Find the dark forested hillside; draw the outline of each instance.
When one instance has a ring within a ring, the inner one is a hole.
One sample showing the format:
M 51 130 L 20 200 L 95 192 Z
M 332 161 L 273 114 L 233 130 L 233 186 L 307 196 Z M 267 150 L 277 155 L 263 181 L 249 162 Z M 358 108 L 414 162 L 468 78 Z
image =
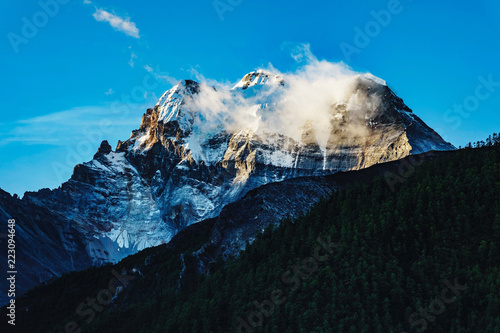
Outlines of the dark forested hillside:
M 312 332 L 319 333 L 354 332 L 500 332 L 500 143 L 496 135 L 479 147 L 462 149 L 422 164 L 407 172 L 394 183 L 390 174 L 366 184 L 360 183 L 334 193 L 319 203 L 305 216 L 269 227 L 237 257 L 217 262 L 206 275 L 197 274 L 189 263 L 193 254 L 205 240 L 203 230 L 197 232 L 198 237 L 173 248 L 166 245 L 146 250 L 117 264 L 70 274 L 32 291 L 18 301 L 17 327 L 19 332 L 201 332 Z

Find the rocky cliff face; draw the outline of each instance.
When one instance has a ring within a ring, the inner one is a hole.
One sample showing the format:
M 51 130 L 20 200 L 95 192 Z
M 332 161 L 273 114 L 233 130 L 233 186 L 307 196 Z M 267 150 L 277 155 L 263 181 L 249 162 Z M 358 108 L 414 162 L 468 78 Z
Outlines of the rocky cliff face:
M 316 103 L 301 110 L 299 127 L 289 132 L 290 119 L 286 117 L 286 109 L 294 97 L 287 95 L 287 79 L 262 71 L 248 73 L 232 90 L 222 90 L 189 80 L 183 81 L 163 94 L 157 104 L 143 115 L 139 129 L 133 131 L 129 139 L 119 143 L 114 151 L 108 142 L 103 142 L 92 160 L 76 166 L 72 178 L 57 189 L 26 193 L 22 201 L 23 205 L 49 210 L 66 229 L 71 225 L 71 234 L 83 248 L 89 262 L 96 264 L 115 261 L 145 248 L 167 242 L 180 231 L 193 223 L 218 216 L 224 206 L 242 197 L 249 191 L 265 184 L 303 176 L 319 176 L 342 171 L 362 169 L 378 163 L 396 160 L 412 154 L 433 150 L 449 150 L 454 148 L 431 129 L 419 118 L 385 85 L 367 75 L 358 75 L 349 80 L 350 93 L 327 103 L 322 120 L 315 119 Z M 1 202 L 5 215 L 16 216 L 7 202 Z M 67 243 L 66 235 L 60 234 L 61 239 L 56 242 Z M 56 230 L 61 229 L 56 225 L 50 226 Z

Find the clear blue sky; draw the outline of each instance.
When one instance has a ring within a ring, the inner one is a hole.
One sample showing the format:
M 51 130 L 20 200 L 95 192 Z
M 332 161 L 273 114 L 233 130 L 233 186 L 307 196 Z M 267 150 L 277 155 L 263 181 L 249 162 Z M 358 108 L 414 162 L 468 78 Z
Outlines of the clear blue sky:
M 484 85 L 478 78 L 500 82 L 500 3 L 492 0 L 438 2 L 419 0 L 401 0 L 398 7 L 393 1 L 331 0 L 327 1 L 201 0 L 170 1 L 164 0 L 122 1 L 118 3 L 105 0 L 59 0 L 58 7 L 52 5 L 43 10 L 37 1 L 3 1 L 0 5 L 0 105 L 2 112 L 0 123 L 0 187 L 12 193 L 55 187 L 69 178 L 74 164 L 90 160 L 102 139 L 108 139 L 114 148 L 118 139 L 127 139 L 133 129 L 138 128 L 142 113 L 177 79 L 194 78 L 194 70 L 208 78 L 220 81 L 235 81 L 251 70 L 271 64 L 282 72 L 293 71 L 298 65 L 289 53 L 295 44 L 307 43 L 318 58 L 335 62 L 342 61 L 358 71 L 367 71 L 384 79 L 423 120 L 456 146 L 483 139 L 489 134 L 500 131 L 500 85 Z M 383 15 L 379 24 L 372 14 L 390 10 L 390 17 Z M 357 38 L 358 31 L 367 32 L 369 40 Z M 348 54 L 340 46 L 356 48 L 356 52 Z M 469 111 L 452 108 L 465 103 Z

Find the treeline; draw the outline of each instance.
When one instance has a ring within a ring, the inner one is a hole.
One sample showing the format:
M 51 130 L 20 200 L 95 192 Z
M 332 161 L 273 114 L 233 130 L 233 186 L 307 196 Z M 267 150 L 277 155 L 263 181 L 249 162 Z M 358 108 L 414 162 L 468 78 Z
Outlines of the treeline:
M 464 147 L 467 148 L 473 148 L 490 147 L 492 146 L 500 143 L 500 133 L 494 133 L 493 135 L 489 135 L 487 139 L 486 140 L 482 140 L 475 142 L 474 143 L 470 142 Z

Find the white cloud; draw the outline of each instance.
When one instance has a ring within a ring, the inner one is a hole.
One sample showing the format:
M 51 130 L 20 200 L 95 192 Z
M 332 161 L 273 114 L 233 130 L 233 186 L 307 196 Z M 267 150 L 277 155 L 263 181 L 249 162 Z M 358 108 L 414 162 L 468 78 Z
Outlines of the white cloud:
M 96 132 L 100 134 L 93 143 L 99 145 L 99 140 L 110 139 L 110 141 L 118 139 L 126 139 L 131 130 L 137 127 L 140 122 L 140 117 L 145 110 L 150 106 L 151 100 L 141 104 L 125 105 L 119 104 L 121 109 L 114 110 L 112 104 L 108 106 L 95 106 L 79 107 L 64 111 L 56 112 L 45 115 L 3 124 L 0 125 L 0 146 L 15 142 L 33 145 L 38 144 L 56 146 L 62 146 L 75 145 L 86 138 L 88 134 Z M 117 112 L 122 109 L 128 110 L 128 114 Z M 103 126 L 111 123 L 111 126 Z
M 123 18 L 116 15 L 108 12 L 102 9 L 97 9 L 93 16 L 97 21 L 107 22 L 114 28 L 118 31 L 122 32 L 129 36 L 136 38 L 139 38 L 139 30 L 134 22 L 130 21 L 130 18 Z
M 90 4 L 93 3 L 89 0 L 84 0 L 83 3 L 86 4 Z
M 113 88 L 112 90 L 111 88 L 106 92 L 105 93 L 106 95 L 110 95 L 114 94 Z
M 344 117 L 341 110 L 346 109 L 349 122 L 344 134 L 350 138 L 366 134 L 366 116 L 378 109 L 381 101 L 375 93 L 369 95 L 358 89 L 358 80 L 362 79 L 367 84 L 376 86 L 376 82 L 385 83 L 367 73 L 357 73 L 342 63 L 334 63 L 318 59 L 312 54 L 307 44 L 293 49 L 291 56 L 303 65 L 293 72 L 281 73 L 270 65 L 264 70 L 278 75 L 284 79 L 285 86 L 270 85 L 238 92 L 231 89 L 235 84 L 220 83 L 206 79 L 195 70 L 190 71 L 201 83 L 200 92 L 188 103 L 200 115 L 199 120 L 195 120 L 195 127 L 200 121 L 200 128 L 211 129 L 223 126 L 230 132 L 250 129 L 260 136 L 267 133 L 279 133 L 300 142 L 305 126 L 313 125 L 319 145 L 325 147 L 330 136 L 332 119 L 338 116 Z M 258 107 L 264 103 L 264 107 Z
M 134 64 L 134 59 L 138 58 L 137 57 L 137 56 L 134 52 L 131 53 L 131 57 L 128 63 L 133 69 L 135 62 Z
M 313 54 L 310 49 L 310 44 L 298 44 L 300 45 L 295 45 L 292 49 L 291 55 L 293 59 L 297 62 L 312 62 L 317 61 L 317 59 Z
M 157 81 L 161 82 L 165 82 L 174 85 L 181 81 L 171 76 L 166 72 L 162 72 L 160 69 L 160 66 L 156 66 L 156 69 L 146 64 L 143 68 L 153 76 Z

